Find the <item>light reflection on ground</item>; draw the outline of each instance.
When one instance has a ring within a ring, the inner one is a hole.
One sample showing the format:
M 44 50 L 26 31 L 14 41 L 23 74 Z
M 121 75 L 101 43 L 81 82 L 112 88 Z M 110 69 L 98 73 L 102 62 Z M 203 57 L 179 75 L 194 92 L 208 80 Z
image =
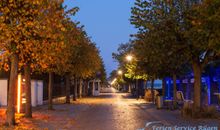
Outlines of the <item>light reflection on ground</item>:
M 44 129 L 55 130 L 55 129 L 62 130 L 102 130 L 135 130 L 139 129 L 144 128 L 147 122 L 161 121 L 165 125 L 201 125 L 215 125 L 220 124 L 220 120 L 206 120 L 202 119 L 198 120 L 185 119 L 181 118 L 179 111 L 159 110 L 155 109 L 154 105 L 144 102 L 144 100 L 138 100 L 131 98 L 130 94 L 120 93 L 106 93 L 109 92 L 114 92 L 113 88 L 109 88 L 109 90 L 98 97 L 85 98 L 81 99 L 76 102 L 72 102 L 70 105 L 57 103 L 54 107 L 56 109 L 53 111 L 48 111 L 47 106 L 43 106 L 36 108 L 34 108 L 33 119 L 29 120 L 24 118 L 18 117 L 16 121 L 20 124 L 16 128 L 28 129 L 32 128 L 39 129 Z M 5 119 L 4 116 L 4 110 L 0 109 L 0 125 L 1 127 Z

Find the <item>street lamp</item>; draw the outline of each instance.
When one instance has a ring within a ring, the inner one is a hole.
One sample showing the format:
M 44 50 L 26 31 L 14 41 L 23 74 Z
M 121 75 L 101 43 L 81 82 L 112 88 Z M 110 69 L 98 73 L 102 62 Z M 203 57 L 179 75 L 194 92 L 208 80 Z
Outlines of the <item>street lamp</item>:
M 131 61 L 133 60 L 133 56 L 131 55 L 127 55 L 126 58 L 126 60 L 130 62 Z
M 134 60 L 135 58 L 135 61 L 138 61 L 136 58 L 131 55 L 128 55 L 125 57 L 128 62 L 130 62 Z M 137 100 L 139 97 L 139 93 L 138 80 L 139 79 L 135 78 L 136 86 L 137 96 Z M 129 92 L 130 90 L 130 84 L 129 86 Z M 135 74 L 136 76 L 136 71 Z
M 122 75 L 123 72 L 120 70 L 118 71 L 118 75 Z

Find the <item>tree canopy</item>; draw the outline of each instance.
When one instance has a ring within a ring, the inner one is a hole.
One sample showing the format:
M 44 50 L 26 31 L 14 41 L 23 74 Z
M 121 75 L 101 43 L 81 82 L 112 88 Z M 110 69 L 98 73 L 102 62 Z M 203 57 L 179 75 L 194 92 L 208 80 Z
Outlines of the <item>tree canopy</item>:
M 98 72 L 100 72 L 105 75 L 104 65 L 98 49 L 95 44 L 92 42 L 83 29 L 77 22 L 73 22 L 70 17 L 78 11 L 77 7 L 66 11 L 66 7 L 63 7 L 63 0 L 2 0 L 0 3 L 0 43 L 1 41 L 0 48 L 1 52 L 0 59 L 1 67 L 5 69 L 6 71 L 10 69 L 9 97 L 7 117 L 7 124 L 11 125 L 15 124 L 15 119 L 14 115 L 15 109 L 14 99 L 16 92 L 18 72 L 25 68 L 25 78 L 27 78 L 27 88 L 30 87 L 30 78 L 31 72 L 37 71 L 50 73 L 54 72 L 61 75 L 70 74 L 78 78 L 84 78 L 95 77 Z M 32 89 L 27 89 L 26 93 L 30 93 Z M 28 105 L 30 103 L 28 97 Z
M 155 77 L 160 77 L 169 76 L 173 74 L 178 74 L 182 70 L 184 65 L 190 65 L 193 70 L 195 79 L 194 107 L 201 107 L 200 101 L 201 97 L 200 93 L 201 91 L 201 74 L 204 67 L 212 61 L 219 57 L 219 46 L 220 42 L 219 37 L 219 14 L 220 2 L 217 0 L 212 1 L 210 0 L 205 0 L 201 1 L 197 0 L 193 1 L 187 0 L 168 1 L 158 0 L 157 1 L 151 0 L 136 0 L 135 5 L 132 9 L 131 23 L 139 30 L 137 34 L 135 34 L 135 41 L 134 50 L 141 62 L 140 66 L 148 74 Z

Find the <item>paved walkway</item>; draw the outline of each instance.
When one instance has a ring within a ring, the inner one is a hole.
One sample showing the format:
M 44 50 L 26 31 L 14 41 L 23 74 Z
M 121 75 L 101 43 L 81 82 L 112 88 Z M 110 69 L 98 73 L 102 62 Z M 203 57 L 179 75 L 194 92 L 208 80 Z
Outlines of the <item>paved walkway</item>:
M 135 130 L 139 129 L 144 128 L 147 122 L 161 121 L 164 125 L 171 126 L 176 126 L 174 125 L 183 126 L 196 126 L 201 125 L 216 126 L 220 124 L 220 120 L 196 120 L 184 119 L 180 117 L 179 111 L 156 110 L 154 105 L 145 103 L 143 100 L 139 100 L 133 99 L 128 94 L 120 93 L 107 93 L 107 92 L 100 95 L 99 97 L 87 98 L 82 99 L 69 105 L 65 104 L 60 104 L 54 105 L 55 111 L 48 111 L 46 106 L 42 106 L 34 109 L 33 119 L 29 120 L 22 118 L 18 120 L 19 126 L 16 128 L 24 128 L 28 129 L 33 128 L 39 129 L 60 130 Z

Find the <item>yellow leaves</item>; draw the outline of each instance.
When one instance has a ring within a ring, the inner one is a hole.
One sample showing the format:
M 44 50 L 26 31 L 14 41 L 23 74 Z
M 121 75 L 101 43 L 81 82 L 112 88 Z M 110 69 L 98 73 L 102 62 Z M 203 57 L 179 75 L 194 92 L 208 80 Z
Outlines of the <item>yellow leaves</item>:
M 28 26 L 33 26 L 35 24 L 31 21 L 27 21 L 26 24 Z
M 62 26 L 61 31 L 65 31 L 67 30 L 63 27 Z
M 5 13 L 9 13 L 10 11 L 8 7 L 5 7 L 2 11 Z
M 39 5 L 40 3 L 40 1 L 38 0 L 33 0 L 33 4 Z
M 0 17 L 0 29 L 3 33 L 0 39 L 0 41 L 8 41 L 4 47 L 5 48 L 9 48 L 13 41 L 15 45 L 14 50 L 19 56 L 19 67 L 21 67 L 28 62 L 31 62 L 31 68 L 35 68 L 40 66 L 43 70 L 51 69 L 51 66 L 55 66 L 59 64 L 63 66 L 67 65 L 68 59 L 68 58 L 72 56 L 74 52 L 73 51 L 76 45 L 74 44 L 81 44 L 78 39 L 78 37 L 84 37 L 86 40 L 86 36 L 81 36 L 82 34 L 77 28 L 75 24 L 67 25 L 71 28 L 66 28 L 63 23 L 64 19 L 64 13 L 63 9 L 60 9 L 60 3 L 57 3 L 57 1 L 33 0 L 17 0 L 19 1 L 12 0 L 8 0 L 11 5 L 6 5 L 3 9 L 0 2 L 0 11 L 2 14 Z M 7 23 L 6 17 L 12 21 L 11 23 Z M 8 65 L 4 65 L 4 69 L 8 69 Z M 81 67 L 85 64 L 81 65 L 83 63 L 79 63 Z M 11 48 L 6 51 L 11 51 Z M 66 40 L 64 43 L 64 39 Z
M 4 65 L 4 70 L 7 71 L 9 70 L 9 66 L 6 62 Z
M 46 30 L 46 26 L 42 26 L 43 31 L 45 28 Z

